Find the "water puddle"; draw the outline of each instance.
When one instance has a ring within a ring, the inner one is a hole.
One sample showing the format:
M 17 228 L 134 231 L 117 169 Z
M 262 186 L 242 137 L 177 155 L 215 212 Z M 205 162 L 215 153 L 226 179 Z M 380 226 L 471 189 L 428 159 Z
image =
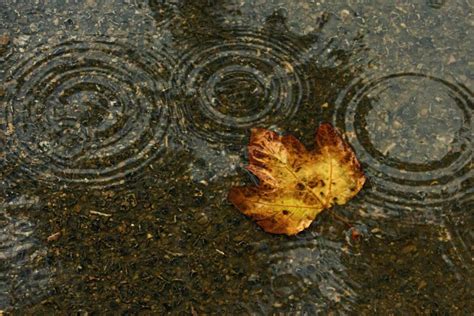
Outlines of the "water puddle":
M 277 125 L 283 121 L 293 117 L 302 103 L 307 101 L 310 96 L 309 82 L 305 80 L 308 76 L 301 67 L 295 68 L 298 62 L 298 45 L 288 39 L 263 33 L 262 34 L 246 31 L 233 31 L 223 40 L 219 38 L 187 48 L 173 74 L 173 87 L 180 89 L 182 96 L 179 100 L 177 118 L 184 131 L 210 142 L 226 142 L 243 144 L 251 126 L 266 126 Z
M 334 110 L 334 123 L 345 133 L 362 163 L 366 165 L 365 170 L 373 184 L 374 202 L 391 204 L 398 208 L 402 206 L 412 207 L 429 208 L 446 203 L 451 199 L 458 200 L 466 197 L 473 191 L 468 181 L 473 179 L 471 167 L 473 154 L 471 145 L 472 127 L 472 93 L 462 85 L 451 83 L 435 77 L 414 73 L 402 73 L 374 79 L 366 78 L 356 81 L 340 94 Z
M 35 234 L 36 226 L 28 220 L 28 217 L 15 215 L 20 209 L 32 210 L 38 207 L 39 199 L 21 196 L 8 202 L 0 204 L 1 211 L 0 216 L 1 233 L 0 238 L 0 306 L 10 306 L 21 305 L 25 302 L 37 302 L 49 294 L 51 287 L 51 280 L 53 273 L 53 268 L 49 266 L 47 258 L 48 254 L 46 243 L 40 241 Z
M 166 94 L 169 74 L 167 56 L 144 51 L 112 39 L 77 39 L 55 45 L 42 46 L 27 54 L 9 70 L 5 79 L 7 90 L 5 114 L 8 153 L 19 161 L 21 168 L 38 179 L 50 181 L 61 181 L 98 186 L 104 186 L 122 181 L 125 177 L 138 171 L 159 154 L 161 149 L 169 122 L 168 98 Z
M 0 312 L 57 313 L 62 311 L 173 314 L 294 314 L 455 313 L 467 313 L 474 309 L 470 299 L 473 262 L 472 169 L 472 63 L 465 57 L 472 55 L 468 16 L 473 8 L 468 2 L 426 1 L 415 3 L 296 1 L 189 1 L 183 0 L 112 3 L 96 0 L 78 2 L 49 1 L 39 5 L 16 3 L 0 8 Z M 266 234 L 229 204 L 226 194 L 231 186 L 257 181 L 243 168 L 247 162 L 246 146 L 251 127 L 263 127 L 294 135 L 312 147 L 316 127 L 322 122 L 333 122 L 354 149 L 368 177 L 367 184 L 355 199 L 320 215 L 307 231 L 291 238 Z M 346 217 L 351 226 L 338 220 L 334 214 Z
M 249 313 L 258 311 L 264 314 L 292 313 L 313 314 L 320 313 L 331 310 L 342 313 L 351 311 L 357 298 L 358 285 L 352 281 L 343 262 L 343 256 L 348 254 L 349 250 L 345 242 L 333 241 L 325 237 L 312 234 L 296 240 L 275 244 L 271 242 L 261 242 L 254 245 L 254 261 L 250 263 L 255 270 L 249 277 L 251 296 L 246 303 L 246 308 Z

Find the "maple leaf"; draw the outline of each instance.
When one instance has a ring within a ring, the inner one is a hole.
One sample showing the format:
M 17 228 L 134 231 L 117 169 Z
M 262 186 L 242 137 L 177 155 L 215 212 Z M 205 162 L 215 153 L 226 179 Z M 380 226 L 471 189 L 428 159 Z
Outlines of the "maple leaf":
M 250 142 L 248 146 L 249 160 L 248 170 L 257 176 L 260 182 L 258 186 L 232 187 L 229 193 L 228 198 L 241 212 L 255 220 L 268 233 L 294 235 L 307 228 L 319 213 L 335 204 L 344 204 L 359 192 L 365 181 L 365 177 L 358 161 L 353 151 L 331 124 L 323 123 L 319 127 L 316 133 L 315 149 L 308 151 L 303 144 L 292 135 L 280 136 L 272 131 L 261 128 L 252 128 Z

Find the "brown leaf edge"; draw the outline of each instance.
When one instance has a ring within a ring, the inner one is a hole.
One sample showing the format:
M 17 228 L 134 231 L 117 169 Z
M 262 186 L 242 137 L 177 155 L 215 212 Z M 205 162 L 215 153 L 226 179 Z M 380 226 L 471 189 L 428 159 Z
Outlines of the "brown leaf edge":
M 322 122 L 316 130 L 315 139 L 315 146 L 312 151 L 317 151 L 325 146 L 335 147 L 344 152 L 349 153 L 344 157 L 345 163 L 351 164 L 357 178 L 359 182 L 358 186 L 361 190 L 367 179 L 353 149 L 347 141 L 343 137 L 339 131 L 330 123 Z M 270 130 L 263 128 L 256 127 L 252 129 L 251 137 L 247 147 L 249 153 L 255 141 L 254 136 L 258 130 L 265 130 L 272 134 L 273 137 L 278 137 L 278 134 Z M 289 134 L 281 137 L 287 141 L 289 139 L 294 141 L 302 151 L 307 151 L 306 147 L 302 144 L 293 135 Z M 331 212 L 331 216 L 345 223 L 348 227 L 352 227 L 352 224 L 344 217 Z M 238 208 L 233 201 L 232 196 L 235 188 L 236 189 L 240 187 L 232 187 L 228 194 L 228 199 L 234 206 Z M 252 163 L 256 163 L 251 156 L 249 158 L 249 163 L 246 167 L 247 170 L 251 171 L 250 166 L 251 168 Z M 246 189 L 257 189 L 258 185 L 256 186 L 247 186 Z M 296 235 L 299 231 L 298 232 L 286 235 Z M 329 212 L 332 208 L 327 208 Z M 264 231 L 269 232 L 265 228 Z

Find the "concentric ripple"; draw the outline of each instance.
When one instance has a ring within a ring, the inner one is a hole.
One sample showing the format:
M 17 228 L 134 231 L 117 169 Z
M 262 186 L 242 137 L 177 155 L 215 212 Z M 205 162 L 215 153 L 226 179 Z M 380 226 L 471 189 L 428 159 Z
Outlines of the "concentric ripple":
M 177 85 L 184 100 L 177 109 L 177 113 L 182 131 L 195 135 L 211 143 L 238 143 L 245 135 L 249 128 L 256 126 L 269 126 L 291 118 L 297 111 L 304 98 L 308 97 L 308 81 L 304 80 L 302 67 L 297 65 L 298 50 L 296 45 L 285 38 L 277 38 L 270 35 L 239 31 L 232 34 L 227 38 L 196 45 L 187 50 L 173 75 L 173 82 Z
M 358 286 L 348 278 L 346 268 L 342 261 L 342 252 L 343 244 L 320 237 L 311 236 L 311 239 L 304 239 L 284 242 L 277 245 L 262 243 L 255 244 L 256 260 L 263 266 L 268 267 L 268 270 L 260 272 L 259 287 L 260 293 L 255 297 L 260 302 L 268 302 L 266 314 L 279 314 L 292 313 L 313 315 L 326 311 L 329 306 L 337 306 L 338 310 L 347 312 L 351 311 L 351 305 L 358 299 L 354 287 Z M 268 276 L 268 281 L 262 276 Z
M 413 73 L 402 73 L 371 80 L 360 80 L 351 85 L 338 97 L 334 119 L 335 123 L 344 132 L 363 164 L 373 186 L 374 203 L 380 203 L 411 207 L 434 206 L 453 198 L 463 198 L 468 191 L 473 192 L 469 182 L 472 178 L 472 124 L 473 94 L 465 87 L 430 76 Z
M 8 81 L 9 97 L 3 114 L 5 118 L 4 133 L 9 136 L 9 151 L 20 161 L 23 168 L 40 180 L 56 181 L 61 180 L 71 183 L 86 183 L 96 187 L 119 183 L 126 177 L 147 165 L 160 152 L 169 121 L 168 100 L 166 96 L 170 59 L 162 52 L 148 52 L 113 40 L 85 39 L 71 41 L 57 45 L 39 47 L 28 55 L 10 71 Z
M 10 214 L 9 209 L 16 213 L 21 209 L 29 209 L 38 206 L 38 199 L 28 199 L 22 196 L 20 199 L 12 201 L 8 203 L 0 203 L 0 310 L 7 310 L 13 307 L 23 306 L 34 301 L 38 301 L 45 297 L 48 293 L 51 285 L 50 284 L 54 271 L 46 262 L 47 251 L 43 244 L 35 237 L 36 226 L 27 219 L 17 214 Z
M 157 26 L 165 26 L 169 24 L 174 19 L 179 15 L 179 7 L 184 4 L 179 0 L 149 0 L 148 5 L 157 24 Z

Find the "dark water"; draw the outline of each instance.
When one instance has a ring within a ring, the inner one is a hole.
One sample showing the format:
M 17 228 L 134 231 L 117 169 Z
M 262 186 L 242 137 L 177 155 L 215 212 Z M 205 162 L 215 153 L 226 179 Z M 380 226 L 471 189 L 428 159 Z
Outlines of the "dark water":
M 43 314 L 71 312 L 185 314 L 404 314 L 469 314 L 473 312 L 473 199 L 472 142 L 473 78 L 472 3 L 468 1 L 310 1 L 268 0 L 180 1 L 18 1 L 0 1 L 0 312 Z M 322 122 L 332 122 L 355 149 L 369 180 L 357 198 L 332 210 L 350 220 L 352 228 L 323 212 L 310 228 L 293 238 L 266 234 L 229 204 L 225 196 L 232 185 L 253 182 L 243 168 L 247 160 L 245 147 L 251 127 L 259 126 L 295 135 L 311 147 L 316 126 Z

